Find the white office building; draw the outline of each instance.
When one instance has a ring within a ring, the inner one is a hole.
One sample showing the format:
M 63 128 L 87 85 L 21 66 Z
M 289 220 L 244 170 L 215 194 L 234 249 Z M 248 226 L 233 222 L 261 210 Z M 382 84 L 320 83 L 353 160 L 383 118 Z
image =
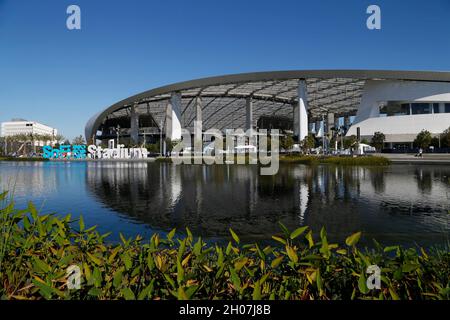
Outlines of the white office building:
M 57 134 L 57 129 L 48 126 L 35 121 L 29 121 L 22 119 L 13 119 L 12 121 L 6 122 L 1 123 L 1 136 L 4 137 L 19 135 L 39 136 L 47 135 L 53 137 L 52 141 L 54 141 Z M 50 142 L 50 141 L 41 141 L 35 140 L 35 145 L 41 146 Z

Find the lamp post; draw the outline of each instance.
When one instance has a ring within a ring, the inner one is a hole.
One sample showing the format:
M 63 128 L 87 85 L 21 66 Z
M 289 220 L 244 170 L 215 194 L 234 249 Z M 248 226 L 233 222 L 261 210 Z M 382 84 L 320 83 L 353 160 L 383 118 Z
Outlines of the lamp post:
M 116 129 L 117 139 L 117 147 L 119 146 L 119 142 L 120 130 L 120 125 L 117 125 Z
M 322 144 L 323 152 L 324 156 L 326 154 L 325 149 L 326 145 L 325 140 L 325 126 L 324 115 L 322 115 L 322 125 L 323 129 L 322 138 Z
M 144 128 L 143 135 L 143 145 L 145 148 L 146 144 L 146 133 Z
M 162 156 L 163 151 L 162 138 L 162 128 L 163 122 L 161 119 L 160 124 L 160 129 L 159 127 L 160 131 L 160 155 Z

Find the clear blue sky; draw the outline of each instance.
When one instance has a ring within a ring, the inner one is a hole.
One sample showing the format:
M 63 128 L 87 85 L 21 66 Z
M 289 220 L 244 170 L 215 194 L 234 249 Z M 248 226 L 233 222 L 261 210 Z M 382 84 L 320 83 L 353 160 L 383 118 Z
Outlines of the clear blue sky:
M 18 117 L 42 122 L 59 129 L 62 134 L 70 138 L 84 133 L 85 122 L 95 113 L 119 100 L 148 89 L 175 82 L 208 76 L 255 71 L 299 69 L 392 69 L 419 70 L 450 70 L 450 0 L 405 1 L 323 0 L 264 1 L 260 0 L 145 1 L 55 0 L 0 0 L 0 122 Z M 378 4 L 382 11 L 382 31 L 371 31 L 366 28 L 366 8 L 371 4 Z M 82 31 L 69 31 L 66 27 L 66 9 L 71 3 L 81 6 Z

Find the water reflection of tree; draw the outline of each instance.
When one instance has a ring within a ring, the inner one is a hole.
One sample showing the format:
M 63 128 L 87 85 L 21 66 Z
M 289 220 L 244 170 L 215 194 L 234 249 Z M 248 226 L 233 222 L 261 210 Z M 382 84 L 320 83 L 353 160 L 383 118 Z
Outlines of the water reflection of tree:
M 370 180 L 373 188 L 375 192 L 380 193 L 384 193 L 386 188 L 385 181 L 386 168 L 378 168 L 374 167 L 372 168 L 368 168 L 368 169 L 370 176 Z
M 278 197 L 283 196 L 291 192 L 294 187 L 296 180 L 292 175 L 286 174 L 281 173 L 276 175 L 268 176 L 262 176 L 259 178 L 258 191 L 259 196 L 264 197 L 270 196 L 271 197 Z
M 416 168 L 414 172 L 417 183 L 419 190 L 423 192 L 428 194 L 431 193 L 432 189 L 432 182 L 433 180 L 431 171 L 426 168 L 418 167 L 420 168 Z

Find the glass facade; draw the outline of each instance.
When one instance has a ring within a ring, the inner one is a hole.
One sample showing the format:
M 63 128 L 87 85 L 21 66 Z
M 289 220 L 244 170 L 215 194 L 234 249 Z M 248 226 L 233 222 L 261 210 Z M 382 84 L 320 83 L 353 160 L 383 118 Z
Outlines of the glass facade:
M 432 113 L 431 110 L 431 104 L 429 103 L 412 103 L 411 106 L 411 110 L 413 115 L 422 114 L 428 114 Z
M 430 114 L 446 113 L 450 113 L 450 103 L 424 103 L 420 102 L 414 103 L 407 103 L 391 101 L 385 105 L 380 108 L 380 117 L 393 116 L 413 115 Z
M 395 103 L 396 102 L 392 103 L 388 103 L 385 107 L 384 105 L 380 110 L 380 115 L 383 116 L 390 116 L 409 115 L 410 113 L 410 108 L 409 104 Z

